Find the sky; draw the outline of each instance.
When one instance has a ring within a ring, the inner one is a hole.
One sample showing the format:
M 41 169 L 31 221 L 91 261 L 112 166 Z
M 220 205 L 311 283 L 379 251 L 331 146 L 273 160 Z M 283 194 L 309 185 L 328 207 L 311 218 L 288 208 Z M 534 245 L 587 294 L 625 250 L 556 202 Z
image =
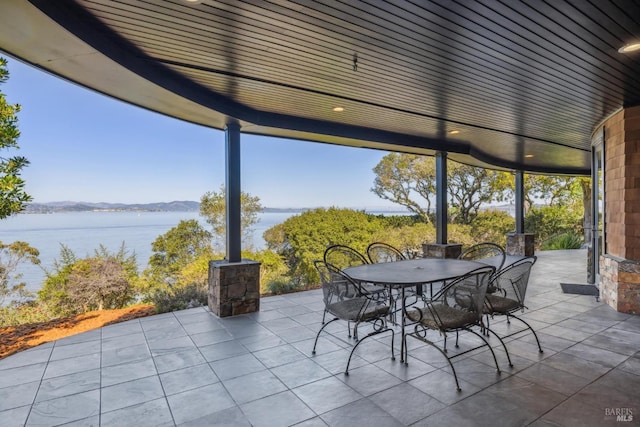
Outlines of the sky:
M 21 104 L 18 125 L 21 133 L 18 151 L 0 153 L 4 157 L 17 154 L 25 157 L 32 163 L 22 171 L 27 193 L 38 203 L 65 201 L 126 203 L 146 203 L 185 200 L 198 201 L 206 191 L 217 191 L 224 182 L 224 132 L 188 123 L 115 100 L 41 71 L 8 57 L 9 79 L 0 88 L 10 104 Z M 388 152 L 242 134 L 241 139 L 241 185 L 243 191 L 259 198 L 264 207 L 292 208 L 333 206 L 363 209 L 399 208 L 393 204 L 380 198 L 371 191 L 375 176 L 372 169 Z

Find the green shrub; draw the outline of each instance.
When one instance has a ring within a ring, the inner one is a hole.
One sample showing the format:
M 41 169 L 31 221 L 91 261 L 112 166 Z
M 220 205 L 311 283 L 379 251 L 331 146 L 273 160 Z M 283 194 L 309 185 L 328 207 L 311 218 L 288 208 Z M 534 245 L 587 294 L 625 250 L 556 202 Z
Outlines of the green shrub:
M 79 259 L 66 245 L 61 245 L 60 260 L 54 260 L 54 271 L 47 271 L 47 277 L 42 287 L 38 292 L 40 302 L 52 315 L 64 317 L 95 310 L 123 308 L 135 300 L 134 287 L 138 277 L 135 253 L 130 254 L 123 243 L 117 252 L 112 253 L 102 244 L 94 251 L 94 255 Z
M 154 293 L 151 299 L 155 306 L 157 313 L 162 313 L 180 310 L 207 305 L 207 293 L 208 287 L 206 283 L 192 283 L 178 288 L 162 289 Z
M 51 320 L 52 316 L 50 312 L 33 300 L 28 302 L 19 304 L 13 304 L 4 307 L 0 307 L 0 328 L 25 324 L 44 322 Z
M 282 294 L 289 293 L 297 291 L 302 290 L 302 287 L 291 280 L 287 280 L 286 278 L 279 278 L 271 281 L 266 284 L 266 292 L 270 294 Z
M 525 230 L 529 233 L 535 233 L 535 242 L 540 242 L 539 248 L 542 243 L 554 237 L 565 233 L 578 235 L 583 233 L 582 222 L 583 220 L 582 213 L 570 206 L 562 205 L 558 206 L 547 206 L 531 208 L 525 217 Z
M 477 216 L 472 220 L 470 233 L 475 242 L 494 242 L 504 247 L 506 244 L 506 234 L 515 230 L 515 219 L 505 212 L 491 209 L 479 212 Z
M 553 250 L 574 249 L 578 249 L 582 247 L 583 241 L 582 236 L 572 233 L 562 233 L 564 234 L 557 235 L 543 242 L 542 247 L 543 250 Z

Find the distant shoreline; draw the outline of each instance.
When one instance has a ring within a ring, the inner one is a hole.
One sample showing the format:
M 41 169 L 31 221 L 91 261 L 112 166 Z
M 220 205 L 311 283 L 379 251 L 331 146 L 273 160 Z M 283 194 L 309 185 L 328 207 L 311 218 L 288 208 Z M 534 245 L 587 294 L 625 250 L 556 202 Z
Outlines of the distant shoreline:
M 109 212 L 198 212 L 200 207 L 200 203 L 195 201 L 175 201 L 171 202 L 164 202 L 141 204 L 107 203 L 71 202 L 29 203 L 21 214 L 45 214 L 78 212 L 98 212 L 102 213 Z M 262 212 L 267 213 L 299 213 L 318 208 L 277 208 L 265 207 Z M 348 209 L 362 210 L 369 212 L 378 212 L 404 214 L 410 213 L 402 209 L 398 209 L 378 207 L 379 208 L 350 208 Z

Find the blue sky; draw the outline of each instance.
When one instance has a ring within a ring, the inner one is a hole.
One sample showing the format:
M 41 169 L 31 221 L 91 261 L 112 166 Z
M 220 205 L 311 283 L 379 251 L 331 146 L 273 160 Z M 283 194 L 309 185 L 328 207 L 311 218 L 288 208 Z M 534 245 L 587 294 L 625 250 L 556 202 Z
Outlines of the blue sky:
M 20 149 L 17 153 L 28 158 L 32 164 L 23 171 L 27 192 L 38 202 L 64 201 L 143 203 L 182 200 L 198 200 L 206 191 L 217 190 L 224 182 L 224 132 L 187 123 L 123 103 L 57 78 L 8 57 L 9 80 L 0 87 L 10 103 L 23 105 L 19 115 Z M 387 152 L 249 135 L 242 135 L 242 187 L 244 191 L 259 197 L 264 207 L 304 207 L 329 206 L 367 208 L 394 207 L 370 191 L 374 180 L 372 169 Z

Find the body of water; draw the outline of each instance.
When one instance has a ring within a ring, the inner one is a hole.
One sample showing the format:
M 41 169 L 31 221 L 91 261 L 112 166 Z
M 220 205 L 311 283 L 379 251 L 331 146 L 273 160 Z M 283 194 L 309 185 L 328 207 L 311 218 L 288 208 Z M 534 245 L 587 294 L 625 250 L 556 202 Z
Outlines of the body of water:
M 111 252 L 117 252 L 123 243 L 130 252 L 135 252 L 140 270 L 144 269 L 152 253 L 151 244 L 158 237 L 177 225 L 182 220 L 196 219 L 207 229 L 211 228 L 196 212 L 71 212 L 50 214 L 24 214 L 12 216 L 0 222 L 0 241 L 7 244 L 18 240 L 26 242 L 40 251 L 41 266 L 23 265 L 20 270 L 29 290 L 35 291 L 40 288 L 45 277 L 43 269 L 52 270 L 55 259 L 59 259 L 61 244 L 67 246 L 80 258 L 93 254 L 101 243 Z M 298 212 L 267 212 L 259 215 L 259 221 L 254 228 L 253 242 L 256 249 L 262 249 L 266 246 L 261 234 L 267 229 L 286 220 Z

